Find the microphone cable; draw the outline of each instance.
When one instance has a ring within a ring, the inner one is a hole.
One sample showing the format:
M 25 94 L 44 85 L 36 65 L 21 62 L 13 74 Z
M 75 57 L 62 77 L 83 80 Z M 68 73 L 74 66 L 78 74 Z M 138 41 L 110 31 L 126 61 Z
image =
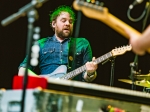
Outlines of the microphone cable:
M 127 14 L 128 17 L 131 21 L 136 22 L 140 21 L 145 15 L 149 6 L 149 2 L 146 2 L 145 8 L 141 15 L 142 16 L 140 16 L 137 18 L 132 18 L 130 14 L 131 13 L 131 9 L 133 9 L 133 6 L 131 4 L 128 9 Z

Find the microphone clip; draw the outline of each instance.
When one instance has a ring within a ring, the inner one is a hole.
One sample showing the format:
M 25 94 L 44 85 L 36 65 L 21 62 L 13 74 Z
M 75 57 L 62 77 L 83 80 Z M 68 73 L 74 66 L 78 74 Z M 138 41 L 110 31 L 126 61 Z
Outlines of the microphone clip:
M 113 62 L 116 57 L 111 57 L 113 58 L 110 58 L 106 60 L 103 62 L 102 61 L 102 65 L 103 65 L 108 62 L 108 61 Z

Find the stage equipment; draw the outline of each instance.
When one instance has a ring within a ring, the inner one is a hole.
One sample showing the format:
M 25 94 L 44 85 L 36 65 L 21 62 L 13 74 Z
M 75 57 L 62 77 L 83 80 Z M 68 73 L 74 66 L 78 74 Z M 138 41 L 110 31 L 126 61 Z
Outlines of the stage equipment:
M 135 6 L 142 3 L 144 0 L 135 0 L 131 5 L 130 4 L 127 12 L 127 15 L 130 20 L 134 22 L 137 22 L 143 19 L 146 14 L 147 11 L 149 6 L 149 2 L 148 1 L 145 5 L 145 8 L 140 16 L 137 18 L 136 19 L 131 17 L 131 11 L 134 7 Z
M 144 87 L 148 87 L 149 89 L 150 85 L 150 82 L 146 80 L 143 80 L 139 81 L 134 81 L 134 86 L 135 85 Z M 132 80 L 126 79 L 118 79 L 119 81 L 124 82 L 130 84 L 132 84 L 133 83 Z
M 137 75 L 133 76 L 136 78 L 134 79 L 141 80 L 146 80 L 150 81 L 150 74 L 146 74 L 148 75 Z
M 149 94 L 142 92 L 124 89 L 113 87 L 101 85 L 75 81 L 69 80 L 57 80 L 53 78 L 49 78 L 48 81 L 48 88 L 46 89 L 37 88 L 33 89 L 27 89 L 26 93 L 25 102 L 25 112 L 109 112 L 110 109 L 114 109 L 121 110 L 118 112 L 149 112 L 150 108 L 150 94 Z M 21 100 L 21 96 L 22 90 L 17 89 L 19 90 L 12 90 L 0 91 L 0 108 L 1 112 L 20 112 L 21 104 L 20 105 Z

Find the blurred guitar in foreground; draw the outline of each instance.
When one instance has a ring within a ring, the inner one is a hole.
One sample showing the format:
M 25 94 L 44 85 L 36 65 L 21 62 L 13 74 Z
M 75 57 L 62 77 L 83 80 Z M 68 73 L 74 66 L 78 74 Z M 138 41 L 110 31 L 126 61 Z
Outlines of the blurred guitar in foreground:
M 86 2 L 82 0 L 76 0 L 73 2 L 73 6 L 75 10 L 82 11 L 84 15 L 90 18 L 96 19 L 101 21 L 119 33 L 128 39 L 130 38 L 128 33 L 127 32 L 127 31 L 130 32 L 137 37 L 140 37 L 141 35 L 142 34 L 124 22 L 119 19 L 113 15 L 109 13 L 108 8 L 104 7 L 94 4 Z M 146 50 L 149 52 L 150 54 L 150 48 Z
M 115 30 L 124 36 L 128 39 L 129 39 L 129 35 L 126 32 L 126 30 L 130 31 L 139 37 L 142 34 L 136 30 L 122 21 L 111 14 L 109 12 L 107 8 L 105 7 L 104 7 L 94 4 L 86 2 L 85 2 L 82 0 L 76 0 L 73 2 L 73 6 L 75 10 L 79 10 L 83 12 L 84 15 L 90 18 L 96 19 L 101 21 L 109 26 L 113 29 Z

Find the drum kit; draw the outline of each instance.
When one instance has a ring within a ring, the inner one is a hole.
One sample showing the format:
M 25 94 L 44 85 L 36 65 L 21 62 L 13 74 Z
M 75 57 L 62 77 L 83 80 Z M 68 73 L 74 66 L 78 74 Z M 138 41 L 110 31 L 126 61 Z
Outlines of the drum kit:
M 143 75 L 134 75 L 134 83 L 132 80 L 126 79 L 118 79 L 118 81 L 124 82 L 129 84 L 133 84 L 138 86 L 142 86 L 143 87 L 148 89 L 146 90 L 150 90 L 150 72 L 149 74 Z

